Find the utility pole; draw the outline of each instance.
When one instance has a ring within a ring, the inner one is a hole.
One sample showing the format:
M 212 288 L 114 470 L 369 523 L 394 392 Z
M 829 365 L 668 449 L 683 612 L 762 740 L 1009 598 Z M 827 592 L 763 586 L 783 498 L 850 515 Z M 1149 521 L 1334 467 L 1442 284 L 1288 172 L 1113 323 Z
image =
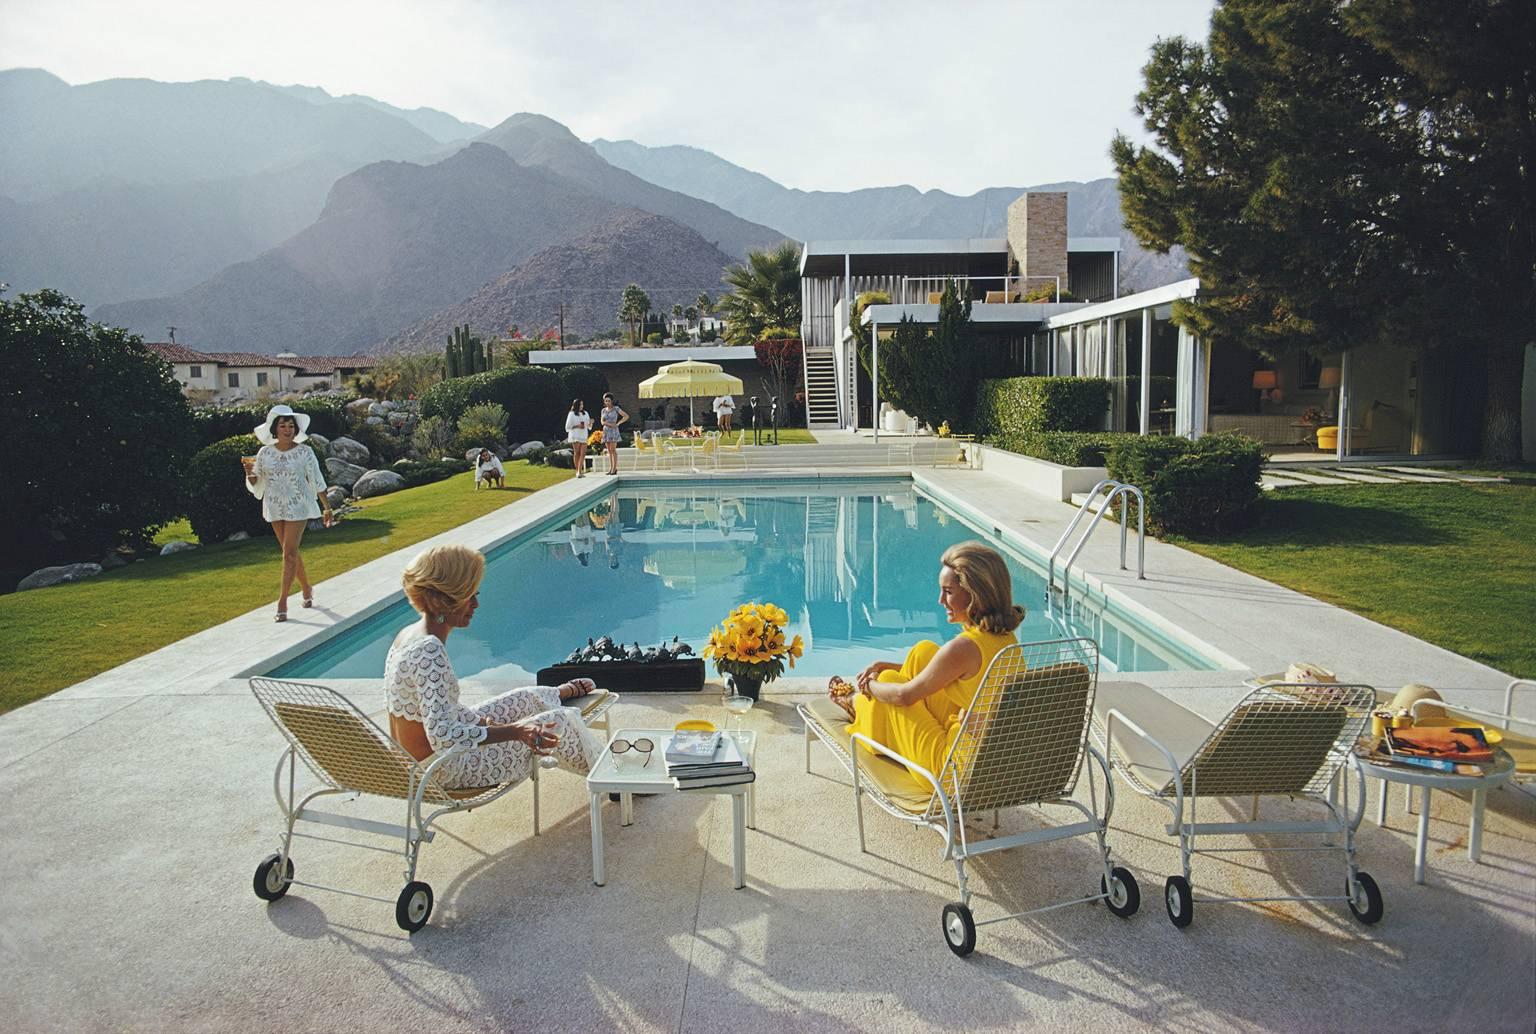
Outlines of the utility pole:
M 558 317 L 559 321 L 558 340 L 558 346 L 559 350 L 563 350 L 563 332 L 564 312 L 565 304 L 563 300 L 559 304 L 559 308 Z

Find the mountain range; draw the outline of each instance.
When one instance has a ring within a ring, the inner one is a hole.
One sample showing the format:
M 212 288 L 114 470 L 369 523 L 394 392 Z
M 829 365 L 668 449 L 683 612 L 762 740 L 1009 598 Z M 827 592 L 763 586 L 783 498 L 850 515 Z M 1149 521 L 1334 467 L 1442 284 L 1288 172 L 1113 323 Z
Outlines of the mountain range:
M 18 290 L 55 286 L 87 302 L 95 316 L 159 339 L 169 325 L 194 348 L 335 354 L 387 344 L 436 346 L 447 326 L 467 321 L 484 332 L 550 325 L 563 286 L 569 330 L 582 334 L 612 326 L 622 284 L 637 281 L 661 304 L 719 290 L 723 265 L 783 239 L 1001 236 L 1007 206 L 1024 188 L 991 188 L 967 197 L 895 186 L 842 193 L 795 191 L 700 149 L 603 140 L 588 144 L 545 115 L 517 113 L 490 130 L 432 109 L 405 110 L 367 97 L 239 79 L 185 83 L 114 79 L 74 87 L 39 69 L 13 69 L 0 79 L 0 279 Z M 1072 234 L 1122 237 L 1113 179 L 1035 187 L 1069 191 Z M 1123 253 L 1122 281 L 1129 290 L 1184 276 L 1178 256 L 1152 256 L 1130 244 Z

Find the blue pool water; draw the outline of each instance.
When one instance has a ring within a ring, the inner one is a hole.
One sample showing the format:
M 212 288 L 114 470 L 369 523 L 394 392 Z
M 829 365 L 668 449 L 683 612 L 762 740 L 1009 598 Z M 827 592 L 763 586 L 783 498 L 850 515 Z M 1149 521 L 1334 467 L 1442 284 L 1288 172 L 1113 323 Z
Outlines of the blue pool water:
M 1009 559 L 1016 601 L 1029 610 L 1018 635 L 1021 642 L 1083 634 L 1100 641 L 1104 670 L 1208 670 L 1216 666 L 1195 652 L 1113 611 L 1079 609 L 1069 618 L 1045 611 L 1040 564 L 997 542 L 903 480 L 852 482 L 838 489 L 823 482 L 730 483 L 706 486 L 620 487 L 596 505 L 584 505 L 491 552 L 474 623 L 454 633 L 449 646 L 457 674 L 529 684 L 538 668 L 561 661 L 586 639 L 609 634 L 622 643 L 649 646 L 678 635 L 697 650 L 728 611 L 745 600 L 781 605 L 808 648 L 790 675 L 850 675 L 878 657 L 897 659 L 916 639 L 948 640 L 958 629 L 947 625 L 937 601 L 938 558 L 948 545 L 976 537 L 993 542 Z M 378 678 L 395 632 L 417 617 L 403 600 L 269 673 L 289 677 Z

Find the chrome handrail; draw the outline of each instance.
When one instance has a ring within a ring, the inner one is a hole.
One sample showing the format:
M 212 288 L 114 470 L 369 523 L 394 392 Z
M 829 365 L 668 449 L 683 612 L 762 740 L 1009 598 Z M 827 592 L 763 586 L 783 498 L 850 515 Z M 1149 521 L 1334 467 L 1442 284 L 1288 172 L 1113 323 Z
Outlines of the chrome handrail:
M 1048 559 L 1048 573 L 1046 601 L 1050 602 L 1054 591 L 1055 561 L 1062 549 L 1105 488 L 1110 488 L 1108 493 L 1068 555 L 1062 567 L 1063 582 L 1062 593 L 1064 602 L 1070 598 L 1070 569 L 1097 525 L 1118 496 L 1133 496 L 1137 504 L 1138 532 L 1138 579 L 1144 580 L 1145 538 L 1145 500 L 1142 492 L 1135 486 L 1108 477 L 1098 482 L 1090 491 L 1077 513 L 1057 541 Z M 1126 559 L 1128 520 L 1128 513 L 1120 522 L 1120 570 L 1127 570 Z

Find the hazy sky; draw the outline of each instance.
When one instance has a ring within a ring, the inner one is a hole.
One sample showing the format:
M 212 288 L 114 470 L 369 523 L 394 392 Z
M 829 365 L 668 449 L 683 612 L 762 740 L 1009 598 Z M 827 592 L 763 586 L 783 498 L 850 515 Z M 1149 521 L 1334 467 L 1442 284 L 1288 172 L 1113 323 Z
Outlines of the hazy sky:
M 176 81 L 238 77 L 320 86 L 334 94 L 358 92 L 404 107 L 429 106 L 489 126 L 520 110 L 548 114 L 581 136 L 696 145 L 795 188 L 838 190 L 901 183 L 965 194 L 987 186 L 1093 179 L 1110 173 L 1107 147 L 1116 128 L 1141 136 L 1132 106 L 1149 46 L 1161 35 L 1205 36 L 1212 0 L 998 0 L 820 2 L 521 0 L 270 0 L 242 3 L 206 0 L 0 0 L 0 67 L 43 67 L 73 84 L 124 76 Z

